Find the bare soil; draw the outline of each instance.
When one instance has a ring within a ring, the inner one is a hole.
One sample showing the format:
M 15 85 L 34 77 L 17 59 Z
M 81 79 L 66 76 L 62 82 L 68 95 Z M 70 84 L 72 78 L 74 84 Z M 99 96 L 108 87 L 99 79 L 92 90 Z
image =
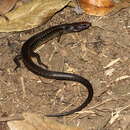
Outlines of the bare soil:
M 130 130 L 130 8 L 124 9 L 119 12 L 118 13 L 108 17 L 98 17 L 86 15 L 78 15 L 70 8 L 66 8 L 59 12 L 45 25 L 28 31 L 22 32 L 4 33 L 0 33 L 0 115 L 5 116 L 16 115 L 25 112 L 33 112 L 45 115 L 43 114 L 57 113 L 77 107 L 86 97 L 87 90 L 83 86 L 73 82 L 57 81 L 43 78 L 36 75 L 27 70 L 27 69 L 22 62 L 22 67 L 15 71 L 13 70 L 16 66 L 12 59 L 19 53 L 24 42 L 30 37 L 36 33 L 51 26 L 57 25 L 63 23 L 69 23 L 79 21 L 87 21 L 92 22 L 93 26 L 89 29 L 78 33 L 62 35 L 59 43 L 56 38 L 45 44 L 39 53 L 43 62 L 52 70 L 75 73 L 84 77 L 92 83 L 94 91 L 94 96 L 92 102 L 84 109 L 80 112 L 67 117 L 55 118 L 62 123 L 81 127 L 85 130 Z M 0 130 L 3 130 L 2 126 Z

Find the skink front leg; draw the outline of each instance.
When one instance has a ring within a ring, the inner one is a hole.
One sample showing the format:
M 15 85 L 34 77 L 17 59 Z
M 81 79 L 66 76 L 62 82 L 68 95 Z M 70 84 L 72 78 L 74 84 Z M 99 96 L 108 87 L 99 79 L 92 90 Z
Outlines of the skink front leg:
M 16 65 L 15 69 L 13 70 L 15 71 L 20 67 L 21 67 L 20 59 L 21 61 L 22 59 L 22 55 L 18 55 L 13 59 Z

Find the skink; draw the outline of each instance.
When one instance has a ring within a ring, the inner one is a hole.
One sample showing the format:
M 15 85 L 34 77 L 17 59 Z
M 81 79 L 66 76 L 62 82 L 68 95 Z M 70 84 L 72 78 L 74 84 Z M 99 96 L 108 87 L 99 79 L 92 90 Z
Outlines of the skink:
M 17 65 L 16 69 L 21 66 L 19 60 L 22 59 L 24 64 L 27 68 L 29 70 L 35 74 L 43 77 L 51 79 L 62 80 L 73 81 L 81 83 L 88 91 L 88 94 L 86 100 L 78 107 L 72 110 L 61 113 L 45 115 L 46 116 L 51 117 L 55 117 L 66 116 L 72 114 L 81 110 L 89 104 L 92 99 L 93 95 L 93 89 L 91 83 L 86 79 L 76 74 L 60 72 L 55 71 L 51 71 L 45 68 L 46 67 L 41 67 L 37 65 L 32 61 L 32 57 L 36 57 L 38 62 L 41 64 L 40 56 L 36 53 L 33 51 L 37 48 L 48 41 L 60 35 L 70 33 L 79 32 L 83 30 L 88 29 L 91 25 L 91 23 L 87 22 L 76 22 L 78 23 L 65 24 L 54 26 L 33 36 L 24 43 L 22 47 L 21 54 L 21 55 L 16 56 L 14 59 L 14 61 Z

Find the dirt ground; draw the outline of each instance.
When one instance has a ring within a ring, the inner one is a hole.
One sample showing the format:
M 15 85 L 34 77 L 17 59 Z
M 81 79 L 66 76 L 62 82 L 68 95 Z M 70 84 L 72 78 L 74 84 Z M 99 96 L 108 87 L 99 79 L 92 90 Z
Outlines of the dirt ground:
M 66 82 L 47 79 L 38 76 L 28 71 L 24 65 L 15 72 L 14 70 L 15 66 L 13 59 L 19 53 L 24 42 L 30 37 L 36 33 L 51 26 L 63 23 L 69 23 L 79 21 L 87 21 L 91 22 L 93 26 L 89 29 L 78 33 L 62 35 L 59 44 L 56 38 L 49 42 L 39 51 L 42 61 L 48 66 L 50 70 L 69 72 L 81 75 L 87 79 L 92 83 L 94 91 L 94 97 L 90 104 L 84 109 L 78 113 L 66 117 L 56 118 L 59 122 L 75 126 L 79 126 L 85 130 L 130 130 L 130 8 L 124 9 L 119 12 L 118 13 L 108 17 L 98 17 L 86 15 L 78 15 L 70 8 L 68 7 L 57 13 L 47 24 L 29 31 L 13 33 L 0 33 L 0 116 L 7 115 L 7 116 L 19 114 L 23 112 L 33 112 L 41 114 L 41 115 L 60 112 L 74 108 L 80 104 L 86 97 L 87 92 L 83 86 L 73 82 Z

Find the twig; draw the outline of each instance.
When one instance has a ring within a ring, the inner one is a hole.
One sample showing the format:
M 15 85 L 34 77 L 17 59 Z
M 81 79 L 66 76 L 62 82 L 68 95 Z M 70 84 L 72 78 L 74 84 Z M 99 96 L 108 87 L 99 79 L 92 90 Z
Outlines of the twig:
M 23 98 L 27 97 L 26 96 L 26 92 L 25 88 L 24 81 L 23 77 L 19 78 L 21 79 L 21 83 L 23 92 Z
M 0 122 L 4 122 L 16 120 L 24 120 L 24 117 L 21 115 L 14 115 L 16 116 L 4 117 L 0 117 Z

